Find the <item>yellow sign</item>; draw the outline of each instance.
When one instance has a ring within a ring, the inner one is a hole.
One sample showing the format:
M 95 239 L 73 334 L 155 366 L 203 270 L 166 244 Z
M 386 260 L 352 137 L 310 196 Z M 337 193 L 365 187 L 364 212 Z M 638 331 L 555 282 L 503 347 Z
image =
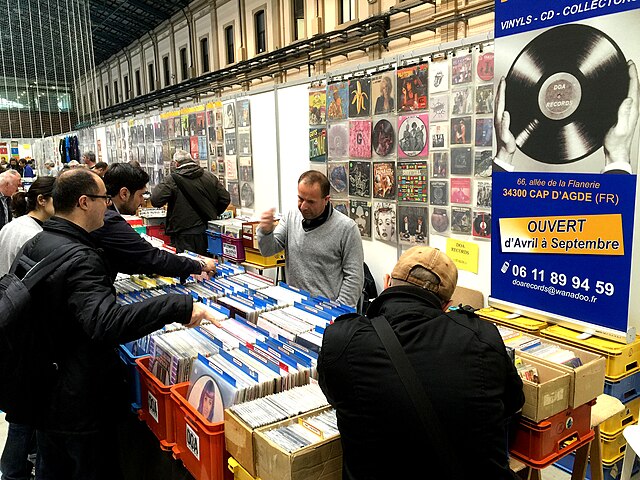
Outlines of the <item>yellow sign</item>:
M 602 255 L 624 255 L 624 244 L 621 214 L 605 214 L 601 215 L 555 216 L 548 217 L 500 218 L 501 246 L 502 252 L 535 253 L 583 254 Z
M 446 245 L 446 254 L 453 260 L 457 267 L 461 270 L 469 271 L 476 274 L 478 273 L 479 255 L 479 247 L 477 243 L 449 238 Z

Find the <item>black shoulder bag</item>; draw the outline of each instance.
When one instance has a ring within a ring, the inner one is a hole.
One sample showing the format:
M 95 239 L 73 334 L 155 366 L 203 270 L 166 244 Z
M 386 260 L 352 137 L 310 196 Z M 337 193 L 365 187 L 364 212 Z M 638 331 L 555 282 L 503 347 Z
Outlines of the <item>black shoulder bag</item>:
M 183 179 L 177 174 L 173 173 L 171 176 L 176 184 L 178 188 L 183 195 L 186 199 L 193 210 L 194 210 L 204 223 L 207 226 L 208 221 L 214 219 L 209 217 L 209 215 L 204 211 L 200 205 L 192 196 L 185 184 Z M 208 197 L 207 200 L 211 201 Z

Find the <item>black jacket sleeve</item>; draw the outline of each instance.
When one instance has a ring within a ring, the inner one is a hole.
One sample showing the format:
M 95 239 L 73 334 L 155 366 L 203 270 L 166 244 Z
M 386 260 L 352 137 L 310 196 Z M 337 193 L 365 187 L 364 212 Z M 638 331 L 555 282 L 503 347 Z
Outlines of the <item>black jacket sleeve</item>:
M 93 239 L 99 247 L 103 249 L 110 270 L 111 278 L 115 279 L 116 273 L 137 274 L 135 273 L 156 274 L 184 279 L 190 275 L 200 273 L 202 269 L 200 263 L 196 260 L 180 256 L 154 247 L 140 236 L 116 211 L 108 210 L 105 216 L 103 227 L 91 233 Z

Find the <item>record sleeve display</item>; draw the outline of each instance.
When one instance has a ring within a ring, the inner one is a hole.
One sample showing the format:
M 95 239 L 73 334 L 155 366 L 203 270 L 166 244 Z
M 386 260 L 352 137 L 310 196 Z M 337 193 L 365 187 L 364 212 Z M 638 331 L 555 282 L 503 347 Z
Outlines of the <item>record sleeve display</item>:
M 441 152 L 433 152 L 432 175 L 433 178 L 447 178 L 449 174 L 449 151 L 443 151 Z
M 472 121 L 470 116 L 463 117 L 457 117 L 451 119 L 451 144 L 459 145 L 464 144 L 471 144 L 472 132 Z
M 478 181 L 476 184 L 476 199 L 475 206 L 481 208 L 490 209 L 492 204 L 492 183 L 488 181 Z
M 330 185 L 330 193 L 331 197 L 345 197 L 348 193 L 348 162 L 329 162 L 328 167 L 328 177 Z
M 400 116 L 398 119 L 398 156 L 401 158 L 427 156 L 429 151 L 428 140 L 429 133 L 428 124 L 428 114 L 420 114 L 418 115 Z
M 326 124 L 326 91 L 323 87 L 322 89 L 311 89 L 309 92 L 309 125 L 312 126 Z
M 252 157 L 239 157 L 238 161 L 239 165 L 239 179 L 244 182 L 253 182 L 253 174 L 252 161 Z
M 474 107 L 474 101 L 473 87 L 469 86 L 467 87 L 458 88 L 453 90 L 452 94 L 451 115 L 464 115 L 473 113 Z
M 403 202 L 415 202 L 426 203 L 428 200 L 428 161 L 419 161 L 399 162 L 397 165 L 397 181 L 398 201 Z
M 371 238 L 371 202 L 354 199 L 350 201 L 350 216 L 356 224 L 362 238 Z
M 452 84 L 455 85 L 469 83 L 473 80 L 472 71 L 472 54 L 462 55 L 458 54 L 452 58 Z
M 431 141 L 431 149 L 439 149 L 448 148 L 449 144 L 448 139 L 448 124 L 444 123 L 433 123 L 430 125 Z
M 493 118 L 476 118 L 475 143 L 475 147 L 492 147 L 493 131 Z
M 432 231 L 438 234 L 443 234 L 449 231 L 449 227 L 450 220 L 449 218 L 448 209 L 445 208 L 431 207 L 430 223 Z
M 227 181 L 227 190 L 229 191 L 231 204 L 236 205 L 234 206 L 241 207 L 240 196 L 240 192 L 239 185 L 238 181 Z
M 395 171 L 395 162 L 373 162 L 373 198 L 395 200 L 395 180 L 396 176 Z
M 361 161 L 349 161 L 349 196 L 355 196 L 369 198 L 371 197 L 371 162 Z
M 428 63 L 398 69 L 397 74 L 397 90 L 398 112 L 404 112 L 418 110 L 424 110 L 428 108 Z
M 474 211 L 473 228 L 473 236 L 476 237 L 487 238 L 491 238 L 491 214 L 486 212 L 480 211 Z
M 461 207 L 451 206 L 451 232 L 457 234 L 467 235 L 471 235 L 472 231 L 472 215 L 471 208 Z
M 372 146 L 374 155 L 378 157 L 386 157 L 393 154 L 395 152 L 396 142 L 396 134 L 392 123 L 386 119 L 379 119 L 375 121 L 372 134 Z
M 437 61 L 431 61 L 429 68 L 429 91 L 431 94 L 441 92 L 445 92 L 449 90 L 449 62 L 445 59 Z
M 430 120 L 433 122 L 438 122 L 445 121 L 449 119 L 449 94 L 443 95 L 432 96 L 430 99 Z
M 249 208 L 253 206 L 254 202 L 254 196 L 253 185 L 248 182 L 241 182 L 240 191 L 240 198 L 242 207 Z
M 388 72 L 372 76 L 371 83 L 371 90 L 373 98 L 375 98 L 374 109 L 373 114 L 376 115 L 394 113 L 396 109 L 395 93 L 396 95 L 396 78 L 393 72 Z
M 400 205 L 397 207 L 398 233 L 398 237 L 401 244 L 424 244 L 428 242 L 427 225 L 426 220 L 428 212 L 428 207 L 421 207 Z
M 238 155 L 251 155 L 252 151 L 251 146 L 251 131 L 250 127 L 239 127 L 237 130 L 237 143 Z
M 367 77 L 349 80 L 349 118 L 363 117 L 367 117 L 371 115 L 371 80 Z
M 478 54 L 476 69 L 476 73 L 478 81 L 489 82 L 494 79 L 494 52 L 486 52 Z
M 474 155 L 474 175 L 477 177 L 490 177 L 492 173 L 492 159 L 493 159 L 491 150 L 475 150 Z
M 471 178 L 451 178 L 451 203 L 460 204 L 471 204 Z
M 348 156 L 349 148 L 349 127 L 348 123 L 337 123 L 335 124 L 329 124 L 327 130 L 328 153 L 329 159 L 334 159 L 345 158 Z
M 344 120 L 348 118 L 349 100 L 349 91 L 348 82 L 338 82 L 334 83 L 329 83 L 326 97 L 327 103 L 327 111 L 326 109 L 327 119 L 329 122 L 334 121 Z
M 327 132 L 326 128 L 311 128 L 309 131 L 309 157 L 311 162 L 324 162 L 327 158 L 326 150 L 327 140 Z
M 471 148 L 465 147 L 457 147 L 455 148 L 451 148 L 451 174 L 456 175 L 471 175 L 473 167 L 471 155 Z
M 396 242 L 396 204 L 389 202 L 379 202 L 373 202 L 374 230 L 374 238 L 377 240 L 389 242 Z
M 250 103 L 249 99 L 245 98 L 237 101 L 236 103 L 237 111 L 237 127 L 251 127 Z
M 335 210 L 347 216 L 349 216 L 349 200 L 345 199 L 336 199 L 332 200 L 332 205 Z
M 494 92 L 492 83 L 487 85 L 480 85 L 476 87 L 475 102 L 475 114 L 489 114 L 493 113 L 494 97 Z
M 225 155 L 232 156 L 236 155 L 237 150 L 236 135 L 235 130 L 225 130 L 224 136 L 225 148 Z
M 366 159 L 371 158 L 371 134 L 372 124 L 371 120 L 351 120 L 349 123 L 349 156 L 353 158 L 361 158 Z
M 449 182 L 445 180 L 432 180 L 430 183 L 430 204 L 440 206 L 447 206 L 449 202 L 448 190 Z
M 223 125 L 225 129 L 231 129 L 236 127 L 236 121 L 235 102 L 233 101 L 223 103 Z

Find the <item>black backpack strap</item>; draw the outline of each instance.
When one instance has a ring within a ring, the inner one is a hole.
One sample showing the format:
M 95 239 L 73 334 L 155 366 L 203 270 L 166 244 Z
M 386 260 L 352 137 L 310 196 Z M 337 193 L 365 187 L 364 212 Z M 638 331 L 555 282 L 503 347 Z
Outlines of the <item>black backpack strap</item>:
M 74 242 L 65 244 L 58 247 L 51 252 L 27 271 L 22 280 L 28 290 L 30 290 L 41 281 L 46 278 L 63 265 L 68 260 L 68 256 L 80 250 L 91 248 L 83 244 Z M 24 246 L 19 255 L 18 259 L 23 256 Z
M 446 442 L 441 424 L 437 417 L 432 404 L 426 392 L 395 333 L 384 316 L 378 316 L 371 319 L 371 323 L 380 339 L 400 378 L 410 398 L 427 433 L 431 439 L 431 443 L 438 458 L 442 460 L 452 473 L 451 479 L 461 479 L 457 472 L 458 468 L 453 456 L 451 446 L 443 444 Z
M 202 209 L 198 202 L 192 197 L 187 187 L 184 183 L 184 181 L 177 173 L 172 173 L 171 176 L 176 184 L 178 188 L 190 205 L 191 207 L 198 215 L 205 224 L 206 225 L 209 220 L 212 220 Z M 207 198 L 207 200 L 211 200 Z

